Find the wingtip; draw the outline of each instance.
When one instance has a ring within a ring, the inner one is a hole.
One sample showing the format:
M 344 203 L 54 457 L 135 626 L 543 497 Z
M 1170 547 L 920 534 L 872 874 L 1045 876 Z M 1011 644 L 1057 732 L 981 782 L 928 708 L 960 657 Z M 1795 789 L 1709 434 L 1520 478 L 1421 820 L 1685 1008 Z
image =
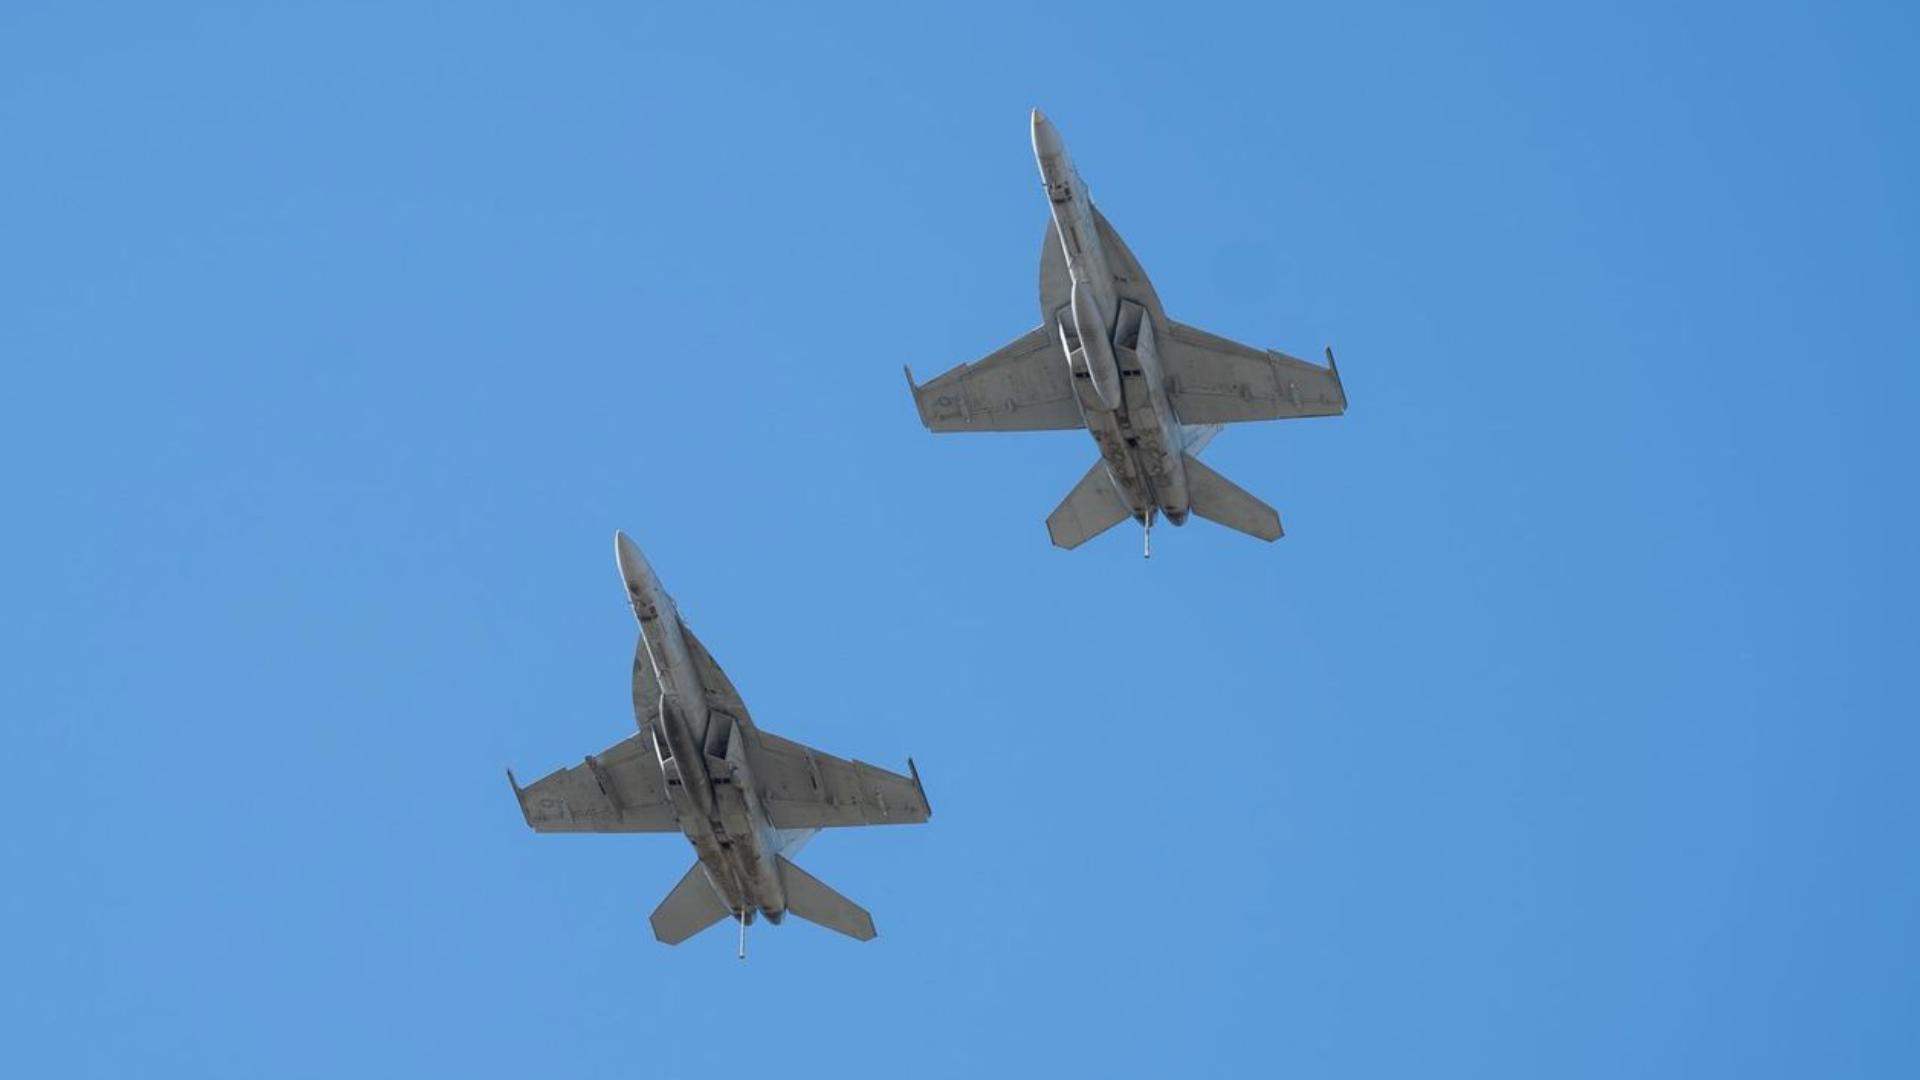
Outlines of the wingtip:
M 537 828 L 531 814 L 531 810 L 525 796 L 525 789 L 518 783 L 512 768 L 506 768 L 507 777 L 516 797 L 516 801 L 522 811 L 523 819 L 529 828 Z
M 1343 412 L 1347 404 L 1347 398 L 1335 355 L 1330 345 L 1326 345 L 1322 348 L 1336 388 L 1340 396 L 1341 407 Z
M 923 805 L 926 809 L 929 818 L 933 815 L 930 802 L 926 795 L 924 787 L 914 759 L 909 755 L 908 760 L 910 774 Z
M 909 365 L 903 365 L 903 372 L 908 383 L 911 396 L 915 403 L 916 413 L 924 428 L 930 431 L 936 430 L 927 413 L 927 402 L 920 393 L 922 385 L 917 382 Z

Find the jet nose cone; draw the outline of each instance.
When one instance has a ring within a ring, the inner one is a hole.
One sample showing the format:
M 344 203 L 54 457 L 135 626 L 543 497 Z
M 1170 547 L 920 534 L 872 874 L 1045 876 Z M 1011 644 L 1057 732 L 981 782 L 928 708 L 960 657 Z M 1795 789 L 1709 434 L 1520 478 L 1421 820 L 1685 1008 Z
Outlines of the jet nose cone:
M 615 536 L 616 558 L 623 578 L 631 585 L 637 585 L 646 581 L 651 577 L 650 569 L 644 556 L 638 547 L 624 531 L 617 531 Z
M 1054 157 L 1063 153 L 1064 148 L 1056 128 L 1041 110 L 1037 107 L 1032 110 L 1031 118 L 1033 147 L 1036 155 L 1044 157 Z

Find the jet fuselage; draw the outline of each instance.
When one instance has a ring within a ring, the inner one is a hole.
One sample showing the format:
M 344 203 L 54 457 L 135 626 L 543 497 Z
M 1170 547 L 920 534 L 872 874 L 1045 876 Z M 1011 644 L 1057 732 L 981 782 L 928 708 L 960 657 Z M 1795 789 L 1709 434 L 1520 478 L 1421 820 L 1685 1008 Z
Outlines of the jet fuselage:
M 681 829 L 692 844 L 712 886 L 736 918 L 750 923 L 756 910 L 776 925 L 786 913 L 787 899 L 774 858 L 794 845 L 771 825 L 758 797 L 747 750 L 749 720 L 710 707 L 703 674 L 687 639 L 676 607 L 638 548 L 623 534 L 616 537 L 617 558 L 641 635 L 642 656 L 635 663 L 652 663 L 661 692 L 653 741 Z M 648 728 L 646 703 L 635 701 L 637 720 Z
M 1042 311 L 1042 319 L 1056 323 L 1070 364 L 1079 407 L 1116 490 L 1127 500 L 1135 518 L 1150 529 L 1156 510 L 1176 526 L 1185 523 L 1191 502 L 1182 454 L 1187 450 L 1185 434 L 1169 398 L 1157 341 L 1166 331 L 1156 298 L 1150 306 L 1123 297 L 1086 188 L 1053 125 L 1037 108 L 1032 117 L 1033 146 L 1070 283 L 1065 308 Z M 1151 284 L 1141 278 L 1131 291 L 1152 297 Z

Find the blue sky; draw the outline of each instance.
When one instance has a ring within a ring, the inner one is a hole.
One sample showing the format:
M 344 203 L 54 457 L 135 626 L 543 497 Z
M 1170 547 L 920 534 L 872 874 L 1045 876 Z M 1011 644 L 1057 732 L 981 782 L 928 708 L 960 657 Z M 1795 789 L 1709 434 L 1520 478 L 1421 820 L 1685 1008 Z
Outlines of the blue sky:
M 86 1076 L 595 1075 L 1164 1075 L 1208 1069 L 1309 1077 L 1908 1077 L 1920 1071 L 1915 765 L 1916 166 L 1914 16 L 1899 5 L 1335 5 L 674 8 L 608 4 L 11 5 L 0 11 L 0 450 L 8 509 L 0 702 L 14 815 L 2 841 L 0 1044 L 22 1073 Z M 1125 529 L 1070 554 L 1049 547 L 1042 520 L 1093 458 L 1083 435 L 936 438 L 920 430 L 899 367 L 929 376 L 1030 329 L 1044 209 L 1024 126 L 1036 103 L 1056 119 L 1093 191 L 1182 321 L 1305 356 L 1336 345 L 1353 405 L 1347 418 L 1231 429 L 1207 453 L 1215 467 L 1280 508 L 1290 536 L 1270 547 L 1204 523 L 1162 533 L 1150 564 Z M 610 553 L 616 527 L 635 534 L 768 730 L 885 764 L 917 756 L 938 816 L 926 828 L 828 833 L 801 861 L 874 912 L 882 937 L 862 946 L 803 924 L 762 931 L 745 966 L 721 930 L 672 950 L 652 942 L 645 917 L 691 859 L 673 837 L 537 837 L 522 826 L 501 767 L 536 777 L 628 734 L 631 627 Z

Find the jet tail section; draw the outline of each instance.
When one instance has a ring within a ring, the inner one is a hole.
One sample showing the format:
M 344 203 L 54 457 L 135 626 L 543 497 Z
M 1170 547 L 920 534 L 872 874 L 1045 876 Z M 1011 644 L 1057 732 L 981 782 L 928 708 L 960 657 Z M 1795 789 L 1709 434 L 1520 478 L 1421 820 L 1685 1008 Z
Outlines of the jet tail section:
M 874 925 L 868 912 L 807 873 L 783 856 L 778 856 L 778 864 L 787 899 L 787 911 L 804 919 L 862 941 L 870 940 L 876 936 Z
M 657 939 L 665 944 L 676 945 L 732 914 L 710 883 L 700 863 L 696 861 L 689 871 L 654 911 L 649 918 Z
M 1132 510 L 1113 485 L 1103 461 L 1096 461 L 1091 469 L 1047 519 L 1047 526 L 1053 544 L 1068 549 L 1073 549 L 1131 516 Z
M 1204 518 L 1267 541 L 1277 540 L 1284 534 L 1276 510 L 1227 480 L 1189 453 L 1183 456 L 1192 512 Z

